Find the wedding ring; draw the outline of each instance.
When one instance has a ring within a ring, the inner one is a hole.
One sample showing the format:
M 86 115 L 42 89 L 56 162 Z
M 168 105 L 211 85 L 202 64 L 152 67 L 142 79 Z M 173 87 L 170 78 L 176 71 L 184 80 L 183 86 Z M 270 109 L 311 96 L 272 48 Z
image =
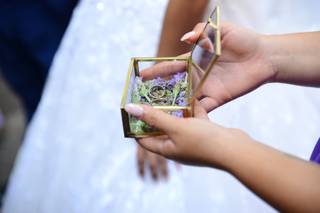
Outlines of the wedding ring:
M 164 97 L 165 95 L 166 90 L 164 86 L 154 85 L 156 86 L 152 86 L 149 92 L 149 97 L 151 97 L 153 99 L 158 100 Z

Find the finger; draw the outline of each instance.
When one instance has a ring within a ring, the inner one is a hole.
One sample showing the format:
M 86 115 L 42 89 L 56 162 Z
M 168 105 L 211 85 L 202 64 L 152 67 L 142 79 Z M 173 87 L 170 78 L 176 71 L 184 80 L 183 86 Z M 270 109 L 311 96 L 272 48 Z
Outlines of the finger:
M 180 40 L 190 44 L 192 44 L 196 43 L 202 32 L 205 26 L 205 23 L 198 23 L 191 32 L 189 32 L 183 35 Z
M 160 171 L 163 177 L 166 179 L 168 178 L 168 168 L 167 161 L 164 157 L 160 156 L 158 156 L 159 165 L 160 169 Z
M 158 164 L 157 155 L 151 152 L 148 152 L 147 150 L 146 154 L 148 161 L 149 166 L 152 178 L 156 181 L 158 178 Z
M 159 110 L 147 105 L 127 104 L 125 108 L 126 111 L 130 114 L 144 121 L 151 126 L 159 129 L 170 135 L 170 133 L 175 132 L 178 130 L 180 122 L 179 118 L 170 115 L 160 110 Z
M 145 151 L 138 143 L 137 150 L 137 163 L 139 175 L 142 177 L 144 177 L 144 172 L 145 160 L 144 162 L 145 156 Z
M 201 98 L 200 103 L 202 107 L 206 112 L 210 112 L 219 106 L 219 104 L 215 99 L 208 97 L 206 97 L 202 99 Z
M 206 23 L 198 23 L 194 28 L 193 30 L 183 35 L 180 40 L 190 44 L 193 44 L 197 42 L 206 25 Z M 222 37 L 226 34 L 235 27 L 234 26 L 234 25 L 228 22 L 223 22 L 221 25 L 220 30 L 221 28 L 221 35 Z
M 154 153 L 159 154 L 166 157 L 171 156 L 175 149 L 175 145 L 174 144 L 169 138 L 165 139 L 157 137 L 150 137 L 148 138 L 144 138 L 139 140 L 139 144 L 146 149 Z
M 143 70 L 140 72 L 140 76 L 145 80 L 148 80 L 153 79 L 157 77 L 165 77 L 174 74 L 178 72 L 181 72 L 186 70 L 186 62 L 184 61 L 164 61 L 166 62 L 162 62 Z
M 214 47 L 212 41 L 207 37 L 205 37 L 198 41 L 197 45 L 201 47 L 211 53 L 214 53 Z
M 209 119 L 206 111 L 201 105 L 199 101 L 197 99 L 194 104 L 194 114 L 196 118 L 204 119 L 207 120 Z

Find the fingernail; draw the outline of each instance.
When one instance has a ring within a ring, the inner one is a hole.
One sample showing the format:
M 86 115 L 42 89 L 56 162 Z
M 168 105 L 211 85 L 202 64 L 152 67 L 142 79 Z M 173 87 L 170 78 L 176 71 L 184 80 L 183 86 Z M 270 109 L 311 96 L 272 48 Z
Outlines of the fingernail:
M 143 108 L 141 106 L 134 104 L 127 104 L 125 107 L 126 112 L 127 112 L 132 115 L 136 117 L 139 117 L 143 115 Z
M 180 40 L 183 41 L 187 40 L 188 39 L 194 35 L 196 34 L 194 33 L 196 32 L 192 31 L 190 32 L 189 32 L 183 35 Z

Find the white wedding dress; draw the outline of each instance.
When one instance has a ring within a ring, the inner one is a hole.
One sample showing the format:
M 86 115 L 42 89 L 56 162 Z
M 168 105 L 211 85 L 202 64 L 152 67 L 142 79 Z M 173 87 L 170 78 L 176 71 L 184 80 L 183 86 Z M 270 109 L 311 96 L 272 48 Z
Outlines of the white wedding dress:
M 154 183 L 148 178 L 143 182 L 136 173 L 135 142 L 123 137 L 119 105 L 129 60 L 133 56 L 151 56 L 155 54 L 163 17 L 167 1 L 161 0 L 114 1 L 110 0 L 83 0 L 75 11 L 70 25 L 55 58 L 44 94 L 37 112 L 29 128 L 11 177 L 3 209 L 4 213 L 66 213 L 75 212 L 80 213 L 169 212 L 274 212 L 274 210 L 258 198 L 227 173 L 207 168 L 182 167 L 181 172 L 170 165 L 170 178 L 169 182 Z M 225 105 L 211 114 L 212 120 L 226 126 L 241 128 L 260 141 L 303 158 L 308 159 L 317 138 L 320 134 L 320 115 L 319 110 L 320 92 L 316 89 L 273 84 L 264 86 L 252 93 Z M 222 0 L 221 4 L 224 19 L 267 33 L 276 33 L 320 29 L 317 1 L 290 0 L 277 1 L 269 0 L 256 1 L 250 0 Z

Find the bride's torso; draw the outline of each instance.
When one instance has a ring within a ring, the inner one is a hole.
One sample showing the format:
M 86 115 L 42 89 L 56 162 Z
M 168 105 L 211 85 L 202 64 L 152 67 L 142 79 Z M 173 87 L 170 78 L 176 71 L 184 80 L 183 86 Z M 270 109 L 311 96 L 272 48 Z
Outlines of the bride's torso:
M 162 21 L 167 0 L 148 1 L 144 0 L 131 1 L 91 0 L 82 0 L 73 14 L 72 20 L 54 60 L 40 106 L 29 128 L 12 176 L 4 207 L 5 212 L 167 212 L 171 210 L 175 212 L 185 212 L 183 201 L 182 184 L 176 171 L 171 169 L 171 179 L 166 183 L 154 184 L 148 176 L 144 181 L 139 177 L 136 166 L 136 143 L 132 140 L 126 140 L 123 136 L 120 112 L 120 101 L 128 67 L 131 56 L 154 56 L 157 48 Z

